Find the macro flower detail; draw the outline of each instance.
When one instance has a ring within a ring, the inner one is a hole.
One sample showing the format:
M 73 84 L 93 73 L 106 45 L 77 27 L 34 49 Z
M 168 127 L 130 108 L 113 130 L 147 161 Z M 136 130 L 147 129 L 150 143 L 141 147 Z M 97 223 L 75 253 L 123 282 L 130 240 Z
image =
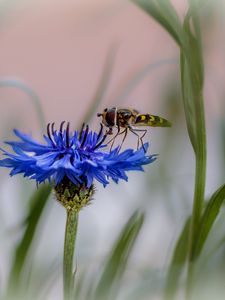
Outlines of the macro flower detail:
M 0 166 L 12 169 L 10 173 L 11 176 L 21 173 L 26 177 L 36 180 L 37 184 L 47 180 L 56 186 L 67 179 L 76 185 L 84 185 L 90 188 L 94 179 L 106 186 L 109 182 L 110 177 L 116 184 L 121 179 L 128 181 L 127 171 L 143 171 L 143 165 L 151 163 L 156 159 L 157 155 L 145 155 L 148 148 L 148 142 L 138 150 L 128 149 L 120 153 L 118 147 L 109 152 L 104 143 L 106 137 L 103 133 L 103 128 L 101 127 L 98 133 L 89 130 L 88 126 L 84 127 L 79 131 L 70 132 L 69 124 L 64 128 L 65 122 L 62 122 L 58 131 L 54 129 L 54 123 L 47 126 L 47 135 L 44 135 L 45 143 L 40 143 L 34 140 L 31 135 L 25 134 L 15 129 L 14 132 L 20 141 L 7 141 L 6 144 L 10 145 L 14 153 L 1 149 L 2 152 L 7 158 L 0 160 Z

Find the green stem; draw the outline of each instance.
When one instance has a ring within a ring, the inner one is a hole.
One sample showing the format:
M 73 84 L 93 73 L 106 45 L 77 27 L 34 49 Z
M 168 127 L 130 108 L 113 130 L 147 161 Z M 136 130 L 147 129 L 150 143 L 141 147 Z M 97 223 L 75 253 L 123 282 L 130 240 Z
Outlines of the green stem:
M 76 237 L 78 220 L 78 213 L 72 209 L 68 209 L 67 212 L 67 218 L 65 234 L 64 249 L 63 273 L 64 295 L 64 300 L 71 300 L 72 296 L 73 289 L 74 283 L 73 262 L 75 245 L 75 241 Z
M 195 247 L 197 239 L 204 201 L 205 188 L 206 172 L 206 133 L 205 126 L 204 107 L 204 103 L 202 95 L 199 95 L 199 99 L 196 99 L 196 111 L 198 112 L 198 116 L 196 116 L 197 134 L 196 160 L 195 183 L 194 201 L 193 206 L 191 226 L 190 230 L 189 251 L 188 269 L 187 286 L 187 299 L 190 299 L 190 294 L 193 288 L 194 264 L 196 258 L 195 251 Z

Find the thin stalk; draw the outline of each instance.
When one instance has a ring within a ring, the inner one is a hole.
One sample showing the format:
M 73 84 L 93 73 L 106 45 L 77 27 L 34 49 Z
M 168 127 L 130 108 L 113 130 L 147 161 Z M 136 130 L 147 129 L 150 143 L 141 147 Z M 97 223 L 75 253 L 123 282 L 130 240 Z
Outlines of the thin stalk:
M 73 292 L 74 283 L 73 262 L 75 246 L 75 243 L 77 231 L 78 217 L 78 213 L 72 209 L 68 209 L 67 212 L 67 218 L 65 234 L 64 249 L 63 273 L 64 297 L 64 300 L 71 300 Z
M 187 299 L 190 299 L 190 294 L 193 287 L 193 279 L 194 269 L 193 264 L 196 258 L 195 255 L 195 248 L 202 213 L 204 201 L 206 174 L 206 133 L 205 126 L 204 107 L 204 103 L 202 95 L 200 95 L 196 102 L 196 113 L 197 111 L 196 119 L 197 137 L 196 160 L 195 181 L 194 204 L 193 202 L 192 218 L 190 230 L 189 250 L 188 263 L 187 288 Z

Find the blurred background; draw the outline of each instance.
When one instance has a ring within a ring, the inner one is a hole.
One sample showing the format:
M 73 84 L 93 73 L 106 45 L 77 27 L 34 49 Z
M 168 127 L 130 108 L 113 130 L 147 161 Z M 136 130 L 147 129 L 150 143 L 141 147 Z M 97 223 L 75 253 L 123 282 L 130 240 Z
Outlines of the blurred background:
M 131 257 L 119 299 L 124 299 L 132 295 L 133 299 L 140 299 L 138 292 L 147 290 L 147 296 L 142 299 L 162 299 L 162 285 L 175 242 L 186 219 L 191 213 L 193 195 L 194 173 L 194 157 L 186 129 L 180 89 L 179 60 L 178 47 L 168 34 L 151 18 L 129 1 L 115 0 L 78 0 L 74 1 L 64 0 L 0 0 L 0 96 L 1 102 L 0 119 L 1 125 L 0 130 L 1 148 L 5 139 L 13 138 L 12 129 L 17 128 L 40 140 L 48 122 L 55 122 L 58 126 L 62 120 L 70 121 L 72 129 L 79 129 L 84 120 L 88 120 L 93 129 L 98 129 L 99 120 L 95 115 L 106 107 L 116 106 L 134 108 L 144 113 L 148 112 L 169 119 L 173 124 L 172 128 L 150 128 L 144 140 L 151 142 L 151 153 L 158 153 L 159 157 L 155 163 L 145 167 L 145 173 L 131 174 L 128 183 L 111 184 L 105 189 L 96 183 L 95 201 L 80 213 L 76 258 L 78 272 L 91 274 L 99 270 L 117 235 L 135 209 L 140 208 L 146 212 L 145 222 Z M 225 40 L 224 31 L 225 1 L 207 2 L 202 11 L 202 23 L 205 66 L 205 101 L 208 155 L 206 196 L 209 197 L 214 190 L 224 182 L 224 174 L 225 124 L 224 120 L 225 74 Z M 6 285 L 14 248 L 21 237 L 30 196 L 36 188 L 35 184 L 21 177 L 9 178 L 8 171 L 2 169 L 0 175 L 0 289 L 4 289 Z M 49 271 L 49 284 L 43 289 L 44 299 L 62 299 L 62 278 L 61 274 L 64 232 L 66 214 L 63 208 L 55 201 L 53 194 L 45 210 L 38 228 L 38 234 L 32 247 L 32 263 L 36 279 L 45 270 Z M 212 289 L 224 288 L 224 284 L 216 279 L 221 267 L 225 265 L 225 247 L 221 243 L 213 260 L 203 264 L 206 270 L 213 270 L 215 281 L 212 282 Z M 210 239 L 219 243 L 225 236 L 224 212 L 222 212 L 214 233 L 210 235 Z M 172 1 L 181 19 L 186 12 L 186 0 Z M 136 138 L 130 134 L 124 146 L 136 144 Z M 209 238 L 206 247 L 206 257 L 211 250 Z

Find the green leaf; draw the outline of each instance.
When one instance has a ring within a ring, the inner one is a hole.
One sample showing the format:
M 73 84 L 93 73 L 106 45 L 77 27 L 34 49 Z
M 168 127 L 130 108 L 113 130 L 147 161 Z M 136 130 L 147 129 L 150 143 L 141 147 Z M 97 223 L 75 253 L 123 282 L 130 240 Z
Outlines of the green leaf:
M 183 27 L 185 36 L 183 46 L 181 49 L 181 58 L 180 62 L 181 72 L 181 79 L 183 99 L 184 106 L 187 125 L 189 135 L 194 151 L 201 152 L 203 148 L 205 148 L 205 130 L 204 109 L 202 93 L 203 88 L 204 74 L 204 70 L 202 54 L 201 35 L 198 15 L 197 13 L 197 9 L 190 8 L 185 18 Z
M 188 132 L 191 143 L 194 150 L 196 152 L 196 133 L 195 114 L 195 108 L 192 101 L 193 97 L 193 93 L 192 88 L 190 81 L 190 75 L 188 69 L 187 61 L 183 51 L 181 51 L 180 60 L 181 83 L 182 91 L 182 95 L 185 115 L 187 127 Z
M 221 178 L 224 178 L 225 176 L 225 154 L 224 156 L 225 150 L 225 121 L 223 116 L 225 115 L 225 111 L 223 111 L 220 118 L 218 125 L 218 129 L 220 134 L 220 145 L 221 145 L 219 149 L 220 153 L 221 161 L 220 166 Z M 225 98 L 223 95 L 223 99 Z
M 220 209 L 225 199 L 225 185 L 223 185 L 214 193 L 207 204 L 202 217 L 201 220 L 198 236 L 194 249 L 194 258 L 197 258 L 200 254 L 203 247 L 206 241 L 210 231 L 220 211 Z
M 9 279 L 9 283 L 8 288 L 13 290 L 17 288 L 20 283 L 20 279 L 22 278 L 21 274 L 23 270 L 27 260 L 30 247 L 34 238 L 38 223 L 46 205 L 48 199 L 51 192 L 51 186 L 42 184 L 34 193 L 31 199 L 31 203 L 25 222 L 25 230 L 21 240 L 18 244 L 15 250 L 14 260 L 11 269 Z
M 136 211 L 131 217 L 126 224 L 122 230 L 119 237 L 115 243 L 109 256 L 104 267 L 103 271 L 96 288 L 95 299 L 102 299 L 106 300 L 111 299 L 116 299 L 116 295 L 118 292 L 122 277 L 125 271 L 128 260 L 137 238 L 143 223 L 144 219 L 144 214 L 138 211 Z
M 185 223 L 180 235 L 177 241 L 173 254 L 166 280 L 165 293 L 166 298 L 170 299 L 174 299 L 175 293 L 176 292 L 179 285 L 179 281 L 186 262 L 187 261 L 188 251 L 189 230 L 190 230 L 191 217 L 189 217 Z
M 203 86 L 204 76 L 204 68 L 202 52 L 201 31 L 200 29 L 199 18 L 197 11 L 197 9 L 190 8 L 184 20 L 183 28 L 185 35 L 185 42 L 183 46 L 183 50 L 188 61 L 190 67 L 191 77 L 191 81 L 193 85 L 193 91 L 197 91 L 201 90 Z
M 182 39 L 183 41 L 182 32 L 182 27 L 176 12 L 170 2 L 171 1 L 165 0 L 130 0 L 133 2 L 143 9 L 145 11 L 154 18 L 157 22 L 161 24 L 174 39 L 177 43 L 178 45 L 182 45 Z
M 204 108 L 203 87 L 204 78 L 203 74 L 204 70 L 203 65 L 201 41 L 201 33 L 200 29 L 198 11 L 200 7 L 194 7 L 190 6 L 188 12 L 185 17 L 183 26 L 185 37 L 183 45 L 181 49 L 181 75 L 183 99 L 188 131 L 195 154 L 196 167 L 195 178 L 195 184 L 194 199 L 190 235 L 190 245 L 189 249 L 190 251 L 189 255 L 190 263 L 194 258 L 194 249 L 199 229 L 204 202 L 205 192 L 206 168 L 206 139 L 205 116 Z M 189 271 L 188 277 L 191 278 L 191 271 Z M 190 264 L 188 269 L 191 270 Z

